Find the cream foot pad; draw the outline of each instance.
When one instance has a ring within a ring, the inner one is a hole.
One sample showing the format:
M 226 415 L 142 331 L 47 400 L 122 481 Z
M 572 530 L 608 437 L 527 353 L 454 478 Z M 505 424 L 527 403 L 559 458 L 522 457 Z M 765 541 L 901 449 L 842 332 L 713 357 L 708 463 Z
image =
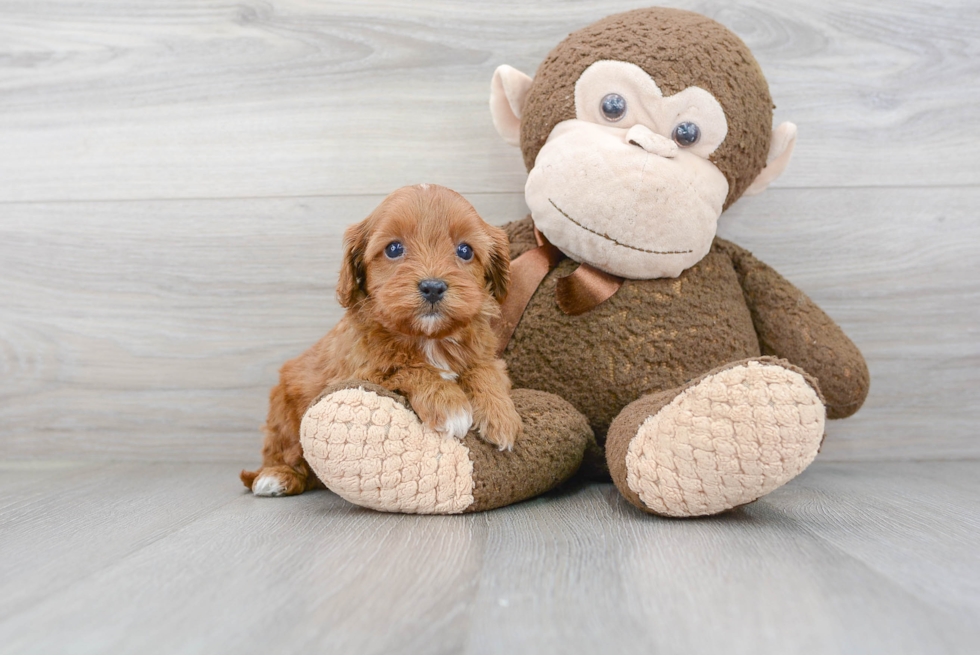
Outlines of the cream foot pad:
M 641 424 L 629 445 L 626 458 L 627 485 L 652 512 L 672 516 L 692 516 L 714 514 L 753 501 L 777 488 L 799 474 L 816 456 L 824 434 L 825 408 L 818 395 L 801 374 L 775 364 L 751 361 L 709 376 L 685 390 Z
M 468 448 L 460 441 L 423 426 L 413 411 L 395 399 L 363 388 L 347 388 L 329 394 L 312 406 L 304 416 L 300 432 L 304 456 L 312 469 L 329 489 L 352 503 L 380 511 L 425 514 L 447 514 L 460 513 L 473 504 L 473 467 Z

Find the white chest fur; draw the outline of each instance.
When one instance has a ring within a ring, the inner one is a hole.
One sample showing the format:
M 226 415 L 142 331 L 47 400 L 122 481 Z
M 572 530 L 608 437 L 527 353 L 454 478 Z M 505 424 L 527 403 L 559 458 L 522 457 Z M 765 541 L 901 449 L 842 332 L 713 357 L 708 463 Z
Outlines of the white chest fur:
M 459 376 L 451 368 L 447 360 L 444 348 L 441 340 L 433 339 L 424 339 L 422 343 L 422 350 L 428 363 L 439 371 L 442 378 L 448 380 L 456 380 Z

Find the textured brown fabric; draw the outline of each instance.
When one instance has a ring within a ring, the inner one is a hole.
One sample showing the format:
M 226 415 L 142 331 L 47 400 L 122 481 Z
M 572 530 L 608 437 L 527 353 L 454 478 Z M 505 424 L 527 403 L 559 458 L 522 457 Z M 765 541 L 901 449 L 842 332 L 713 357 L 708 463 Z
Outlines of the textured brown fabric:
M 605 445 L 605 451 L 608 470 L 613 482 L 622 495 L 633 505 L 646 512 L 654 513 L 642 501 L 637 493 L 630 489 L 627 483 L 627 469 L 626 458 L 630 443 L 640 427 L 647 418 L 654 415 L 673 400 L 685 387 L 670 389 L 646 395 L 627 405 L 610 426 Z
M 869 392 L 870 376 L 865 360 L 859 350 L 834 321 L 810 299 L 773 269 L 753 256 L 750 252 L 730 242 L 718 239 L 717 244 L 733 261 L 758 336 L 762 353 L 787 359 L 802 368 L 819 381 L 819 388 L 826 400 L 828 419 L 847 418 L 861 407 Z
M 508 238 L 510 251 L 512 260 L 531 249 L 538 247 L 532 216 L 528 215 L 525 218 L 507 223 L 501 227 L 505 232 Z
M 767 83 L 758 64 L 749 50 L 737 36 L 719 23 L 699 14 L 670 8 L 648 8 L 612 15 L 573 33 L 552 50 L 537 70 L 522 113 L 521 145 L 527 170 L 532 168 L 537 154 L 556 124 L 575 117 L 574 86 L 583 71 L 598 60 L 626 61 L 636 64 L 651 76 L 666 96 L 673 95 L 692 85 L 704 88 L 715 96 L 724 109 L 728 124 L 727 137 L 711 158 L 728 180 L 729 191 L 725 204 L 726 209 L 739 197 L 764 167 L 772 131 L 772 103 Z
M 553 294 L 557 279 L 573 270 L 577 264 L 567 259 L 546 277 L 532 299 L 504 354 L 515 386 L 545 390 L 565 398 L 588 417 L 600 445 L 610 423 L 623 407 L 647 393 L 674 388 L 720 365 L 765 354 L 784 358 L 816 378 L 827 402 L 828 418 L 840 418 L 856 412 L 867 395 L 869 378 L 865 362 L 857 348 L 830 318 L 789 282 L 744 249 L 717 237 L 706 258 L 676 279 L 628 280 L 614 296 L 583 316 L 566 316 L 557 306 Z M 503 226 L 518 249 L 534 244 L 530 218 Z
M 610 478 L 604 447 L 600 446 L 594 437 L 588 443 L 583 458 L 582 463 L 576 474 L 576 478 L 583 481 L 608 481 Z
M 533 296 L 503 355 L 515 387 L 539 389 L 561 396 L 586 415 L 601 445 L 609 425 L 623 407 L 647 393 L 674 388 L 720 365 L 761 355 L 758 340 L 731 259 L 716 246 L 703 259 L 676 279 L 626 280 L 617 293 L 588 313 L 571 317 L 559 309 L 554 296 L 557 279 L 574 271 L 577 264 L 567 258 L 547 276 Z M 516 232 L 513 226 L 504 226 L 508 234 Z
M 524 422 L 524 433 L 518 439 L 513 452 L 499 451 L 496 447 L 481 440 L 472 432 L 463 440 L 473 462 L 474 502 L 465 512 L 487 510 L 515 503 L 541 494 L 557 486 L 572 476 L 580 466 L 585 450 L 594 444 L 594 438 L 585 418 L 567 402 L 550 394 L 526 389 L 515 389 L 512 394 L 515 405 Z
M 707 377 L 728 369 L 746 364 L 749 359 L 722 365 L 700 376 L 677 388 L 646 395 L 631 403 L 623 409 L 610 426 L 605 444 L 607 465 L 614 484 L 628 501 L 643 511 L 660 515 L 645 505 L 636 493 L 627 485 L 627 469 L 626 458 L 630 443 L 642 424 L 650 417 L 654 415 L 685 390 L 699 383 Z M 772 357 L 758 357 L 751 360 L 779 365 L 800 374 L 823 400 L 816 380 L 802 369 L 785 360 Z
M 507 235 L 509 242 L 510 256 L 512 261 L 524 253 L 539 246 L 535 236 L 535 229 L 529 213 L 523 220 L 514 221 L 500 227 L 502 227 Z

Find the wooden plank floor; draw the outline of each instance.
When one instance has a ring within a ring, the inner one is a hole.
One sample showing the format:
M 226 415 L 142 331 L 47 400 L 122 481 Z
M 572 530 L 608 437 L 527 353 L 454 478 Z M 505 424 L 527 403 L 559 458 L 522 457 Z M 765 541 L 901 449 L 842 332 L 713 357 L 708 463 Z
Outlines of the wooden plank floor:
M 973 653 L 980 638 L 980 462 L 817 463 L 794 482 L 752 506 L 709 520 L 669 520 L 643 515 L 624 502 L 611 485 L 573 486 L 536 500 L 489 513 L 459 517 L 423 517 L 381 514 L 359 509 L 324 490 L 289 499 L 256 499 L 238 486 L 235 465 L 208 463 L 6 463 L 0 472 L 0 653 L 289 653 L 293 652 L 396 653 L 936 653 Z

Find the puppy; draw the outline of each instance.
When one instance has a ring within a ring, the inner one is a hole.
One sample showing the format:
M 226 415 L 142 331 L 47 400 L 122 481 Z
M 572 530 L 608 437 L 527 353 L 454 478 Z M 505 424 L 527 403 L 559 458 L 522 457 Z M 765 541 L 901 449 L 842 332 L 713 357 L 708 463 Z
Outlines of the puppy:
M 313 347 L 281 367 L 279 384 L 272 389 L 263 450 L 263 466 L 256 472 L 241 471 L 241 481 L 257 495 L 293 495 L 321 485 L 303 458 L 299 438 L 301 419 L 312 402 L 331 384 L 353 379 L 368 381 L 405 396 L 424 425 L 461 440 L 475 423 L 482 438 L 502 449 L 511 449 L 523 426 L 509 394 L 511 384 L 503 361 L 495 357 L 497 338 L 489 325 L 506 293 L 509 280 L 509 247 L 505 232 L 484 222 L 466 199 L 444 187 L 423 184 L 396 190 L 365 220 L 347 229 L 344 238 L 344 258 L 337 290 L 338 299 L 347 312 L 337 325 Z

